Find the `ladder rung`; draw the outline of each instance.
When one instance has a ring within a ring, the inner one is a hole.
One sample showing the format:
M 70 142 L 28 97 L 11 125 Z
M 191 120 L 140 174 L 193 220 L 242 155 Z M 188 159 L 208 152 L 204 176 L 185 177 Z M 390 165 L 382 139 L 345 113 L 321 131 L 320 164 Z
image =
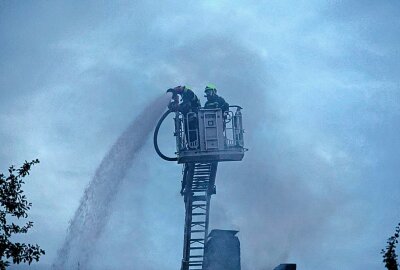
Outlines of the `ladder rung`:
M 204 239 L 202 238 L 192 238 L 194 239 L 190 239 L 190 241 L 199 242 L 200 241 L 204 241 Z
M 191 250 L 195 250 L 204 249 L 204 247 L 190 247 Z
M 192 255 L 188 257 L 192 258 L 202 258 L 205 256 L 201 255 Z
M 191 233 L 201 233 L 205 232 L 205 230 L 191 230 Z
M 211 166 L 211 164 L 207 163 L 202 164 L 198 163 L 194 165 L 196 166 L 194 167 L 202 167 Z
M 195 213 L 192 214 L 192 216 L 204 216 L 207 214 L 205 212 L 207 211 L 203 209 L 203 211 L 199 211 Z M 202 220 L 197 220 L 200 221 Z
M 204 222 L 199 223 L 201 222 L 197 223 L 199 224 L 192 224 L 194 223 L 190 224 L 193 225 L 190 227 L 194 227 L 197 226 L 205 228 L 205 226 Z
M 193 196 L 193 201 L 206 201 L 207 200 L 206 196 Z
M 206 206 L 206 204 L 192 204 L 192 207 L 202 207 Z
M 205 224 L 205 222 L 203 221 L 196 221 L 198 222 L 195 221 L 193 222 L 191 222 L 191 224 L 196 225 Z

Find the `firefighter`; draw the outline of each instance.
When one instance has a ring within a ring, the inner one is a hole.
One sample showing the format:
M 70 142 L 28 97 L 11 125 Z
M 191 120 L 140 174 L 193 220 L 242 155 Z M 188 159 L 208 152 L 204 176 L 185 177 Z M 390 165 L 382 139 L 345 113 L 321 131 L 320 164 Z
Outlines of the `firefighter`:
M 181 97 L 181 101 L 178 105 L 178 102 L 174 101 L 170 103 L 169 108 L 170 109 L 174 111 L 178 111 L 182 113 L 185 117 L 189 112 L 193 112 L 197 113 L 201 106 L 200 100 L 198 98 L 194 92 L 189 88 L 185 86 L 176 86 L 178 87 L 168 89 L 167 92 L 171 92 L 173 94 L 173 98 L 178 96 L 179 94 Z
M 207 102 L 205 104 L 204 109 L 210 109 L 221 108 L 222 111 L 225 116 L 225 113 L 229 111 L 229 104 L 221 97 L 217 95 L 217 90 L 215 86 L 211 84 L 210 84 L 205 87 L 205 97 L 207 98 Z
M 184 117 L 184 127 L 186 139 L 188 141 L 194 141 L 198 137 L 197 132 L 198 126 L 197 115 L 198 111 L 201 107 L 200 101 L 193 91 L 189 87 L 185 86 L 178 86 L 167 90 L 173 94 L 172 99 L 168 107 L 171 111 L 178 111 L 182 113 Z M 185 165 L 184 168 L 184 176 L 181 185 L 180 193 L 183 197 L 187 182 L 186 176 L 189 166 Z M 196 116 L 190 114 L 188 120 L 188 113 L 195 112 Z M 196 132 L 191 132 L 189 137 L 189 130 L 196 130 Z M 180 104 L 178 95 L 182 96 Z M 186 121 L 188 121 L 188 126 L 186 125 Z
M 198 139 L 198 124 L 197 115 L 198 111 L 201 107 L 200 101 L 194 92 L 189 88 L 185 86 L 177 86 L 177 87 L 169 89 L 166 91 L 173 93 L 172 100 L 169 105 L 168 108 L 173 111 L 178 111 L 182 113 L 184 122 L 184 127 L 187 145 L 185 146 L 189 149 L 194 149 L 198 148 L 199 144 Z M 181 102 L 179 103 L 178 95 L 182 96 L 181 97 Z
M 215 86 L 211 84 L 208 84 L 205 88 L 205 97 L 207 98 L 207 102 L 205 104 L 204 109 L 213 109 L 220 108 L 222 111 L 225 120 L 228 116 L 229 108 L 229 104 L 221 97 L 217 95 L 217 90 Z M 213 195 L 211 194 L 216 194 L 216 192 L 215 179 L 212 181 L 210 181 L 209 186 L 208 194 Z M 224 124 L 223 128 L 225 131 L 225 121 Z

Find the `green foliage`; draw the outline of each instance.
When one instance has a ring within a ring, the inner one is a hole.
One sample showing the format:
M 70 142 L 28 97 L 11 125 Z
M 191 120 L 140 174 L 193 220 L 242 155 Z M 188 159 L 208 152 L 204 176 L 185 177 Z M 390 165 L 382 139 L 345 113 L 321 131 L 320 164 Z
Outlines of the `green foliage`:
M 17 220 L 28 218 L 28 210 L 30 210 L 31 204 L 23 193 L 22 186 L 24 183 L 24 178 L 28 175 L 32 165 L 39 163 L 38 159 L 29 162 L 25 161 L 21 168 L 17 169 L 12 165 L 8 170 L 9 176 L 6 177 L 4 174 L 0 173 L 0 254 L 0 270 L 5 270 L 10 264 L 10 259 L 14 264 L 25 263 L 31 264 L 33 260 L 38 261 L 41 255 L 45 255 L 45 251 L 36 244 L 29 244 L 14 242 L 11 241 L 12 236 L 16 234 L 27 233 L 29 229 L 33 227 L 33 222 L 29 221 L 21 226 L 14 223 L 9 224 L 8 220 L 11 218 Z
M 400 233 L 400 223 L 396 226 L 395 233 L 395 234 L 389 238 L 388 237 L 387 243 L 386 250 L 382 249 L 380 254 L 383 254 L 383 262 L 385 263 L 385 267 L 389 270 L 398 270 L 399 263 L 398 265 L 397 261 L 396 246 L 398 244 L 398 240 Z

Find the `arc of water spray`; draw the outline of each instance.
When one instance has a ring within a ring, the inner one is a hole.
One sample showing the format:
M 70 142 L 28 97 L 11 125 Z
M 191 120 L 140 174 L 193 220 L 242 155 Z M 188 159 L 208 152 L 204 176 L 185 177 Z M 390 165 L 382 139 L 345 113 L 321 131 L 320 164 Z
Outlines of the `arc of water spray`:
M 55 270 L 63 270 L 70 269 L 69 264 L 76 265 L 76 261 L 80 262 L 81 269 L 85 269 L 97 240 L 101 235 L 109 218 L 113 202 L 117 194 L 119 187 L 127 172 L 132 165 L 138 151 L 142 148 L 155 126 L 157 121 L 165 110 L 167 104 L 170 99 L 170 95 L 164 95 L 149 103 L 117 140 L 108 152 L 104 157 L 97 169 L 94 176 L 88 185 L 80 201 L 79 206 L 70 222 L 65 240 L 52 267 Z

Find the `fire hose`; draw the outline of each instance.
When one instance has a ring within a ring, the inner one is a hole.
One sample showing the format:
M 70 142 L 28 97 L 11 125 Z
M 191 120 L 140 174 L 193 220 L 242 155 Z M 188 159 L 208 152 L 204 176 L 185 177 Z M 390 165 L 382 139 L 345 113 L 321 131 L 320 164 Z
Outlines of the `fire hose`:
M 162 116 L 158 122 L 155 129 L 153 139 L 154 147 L 158 155 L 163 159 L 167 161 L 176 161 L 179 159 L 176 157 L 169 157 L 163 154 L 160 150 L 158 144 L 158 133 L 162 123 L 169 114 L 173 112 L 172 110 L 168 109 Z

